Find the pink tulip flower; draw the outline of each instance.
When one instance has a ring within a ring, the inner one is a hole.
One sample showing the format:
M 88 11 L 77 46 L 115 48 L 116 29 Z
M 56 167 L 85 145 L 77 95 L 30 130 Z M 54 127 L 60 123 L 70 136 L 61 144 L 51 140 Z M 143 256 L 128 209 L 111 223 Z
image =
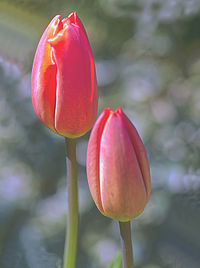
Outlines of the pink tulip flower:
M 60 15 L 54 17 L 44 32 L 38 45 L 33 64 L 31 83 L 31 93 L 33 106 L 36 114 L 41 121 L 48 127 L 55 132 L 69 138 L 76 138 L 86 133 L 93 125 L 96 119 L 98 100 L 98 94 L 94 61 L 88 39 L 83 25 L 76 13 L 74 12 L 67 17 L 62 19 Z
M 141 213 L 144 209 L 150 197 L 150 171 L 146 151 L 142 141 L 137 131 L 129 119 L 123 112 L 121 108 L 119 108 L 114 111 L 106 107 L 97 120 L 94 126 L 90 136 L 87 153 L 87 174 L 89 186 L 93 199 L 101 213 L 104 215 L 123 222 L 128 221 Z

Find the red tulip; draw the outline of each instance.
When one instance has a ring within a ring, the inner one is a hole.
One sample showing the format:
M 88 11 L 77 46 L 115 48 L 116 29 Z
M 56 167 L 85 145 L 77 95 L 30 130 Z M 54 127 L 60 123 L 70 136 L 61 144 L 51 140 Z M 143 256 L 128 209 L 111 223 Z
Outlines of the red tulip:
M 141 213 L 149 200 L 150 194 L 150 171 L 146 151 L 141 139 L 137 131 L 131 122 L 123 112 L 121 108 L 119 108 L 114 111 L 106 107 L 97 120 L 93 128 L 89 141 L 87 153 L 87 172 L 89 187 L 93 198 L 96 205 L 101 212 L 104 215 L 120 221 L 128 221 Z
M 83 25 L 75 11 L 62 20 L 60 15 L 54 17 L 43 34 L 37 48 L 33 65 L 31 81 L 31 91 L 33 107 L 38 117 L 44 124 L 55 132 L 66 137 L 74 138 L 85 134 L 93 125 L 96 118 L 98 97 L 95 68 L 94 62 L 89 42 Z

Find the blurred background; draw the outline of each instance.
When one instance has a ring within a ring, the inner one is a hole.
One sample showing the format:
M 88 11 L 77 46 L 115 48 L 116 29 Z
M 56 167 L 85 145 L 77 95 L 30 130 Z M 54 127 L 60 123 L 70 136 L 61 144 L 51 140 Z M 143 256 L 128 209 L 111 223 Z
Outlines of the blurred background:
M 114 109 L 121 106 L 135 125 L 145 144 L 151 165 L 152 185 L 152 192 L 150 200 L 143 214 L 132 221 L 135 268 L 200 268 L 200 262 L 200 76 L 200 0 L 70 0 L 0 0 L 0 7 L 0 268 L 58 268 L 62 260 L 67 212 L 64 139 L 50 131 L 37 119 L 32 107 L 30 96 L 30 79 L 32 62 L 38 41 L 49 22 L 57 13 L 66 16 L 72 11 L 76 10 L 87 31 L 95 59 L 99 90 L 99 113 L 108 106 Z M 85 171 L 86 151 L 89 133 L 78 140 L 77 153 L 79 169 L 80 215 L 78 262 L 77 268 L 106 268 L 120 247 L 118 223 L 102 216 L 96 208 L 90 196 Z

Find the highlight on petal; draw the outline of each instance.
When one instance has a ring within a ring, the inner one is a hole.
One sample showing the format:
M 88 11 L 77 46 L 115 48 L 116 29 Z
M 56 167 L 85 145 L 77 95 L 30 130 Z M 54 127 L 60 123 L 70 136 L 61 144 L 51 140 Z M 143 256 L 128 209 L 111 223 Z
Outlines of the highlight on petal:
M 110 114 L 110 109 L 106 108 L 105 108 L 97 120 L 93 129 L 93 131 L 88 144 L 87 157 L 87 165 L 88 181 L 91 191 L 92 196 L 95 201 L 96 204 L 100 211 L 103 212 L 103 208 L 102 203 L 100 191 L 100 146 L 102 133 L 107 120 Z

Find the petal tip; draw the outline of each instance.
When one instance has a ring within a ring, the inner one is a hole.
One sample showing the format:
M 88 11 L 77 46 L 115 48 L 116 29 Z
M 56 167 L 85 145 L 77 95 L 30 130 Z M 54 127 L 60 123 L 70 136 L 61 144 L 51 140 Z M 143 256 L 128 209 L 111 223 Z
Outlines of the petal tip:
M 61 17 L 61 15 L 57 14 L 59 15 L 55 15 L 53 19 L 54 20 L 62 18 Z
M 118 107 L 115 111 L 115 113 L 120 114 L 124 113 L 123 112 L 122 108 L 120 107 Z
M 76 11 L 73 11 L 75 12 L 71 12 L 68 16 L 67 18 L 69 25 L 70 23 L 79 24 L 76 22 L 79 22 L 79 18 Z

